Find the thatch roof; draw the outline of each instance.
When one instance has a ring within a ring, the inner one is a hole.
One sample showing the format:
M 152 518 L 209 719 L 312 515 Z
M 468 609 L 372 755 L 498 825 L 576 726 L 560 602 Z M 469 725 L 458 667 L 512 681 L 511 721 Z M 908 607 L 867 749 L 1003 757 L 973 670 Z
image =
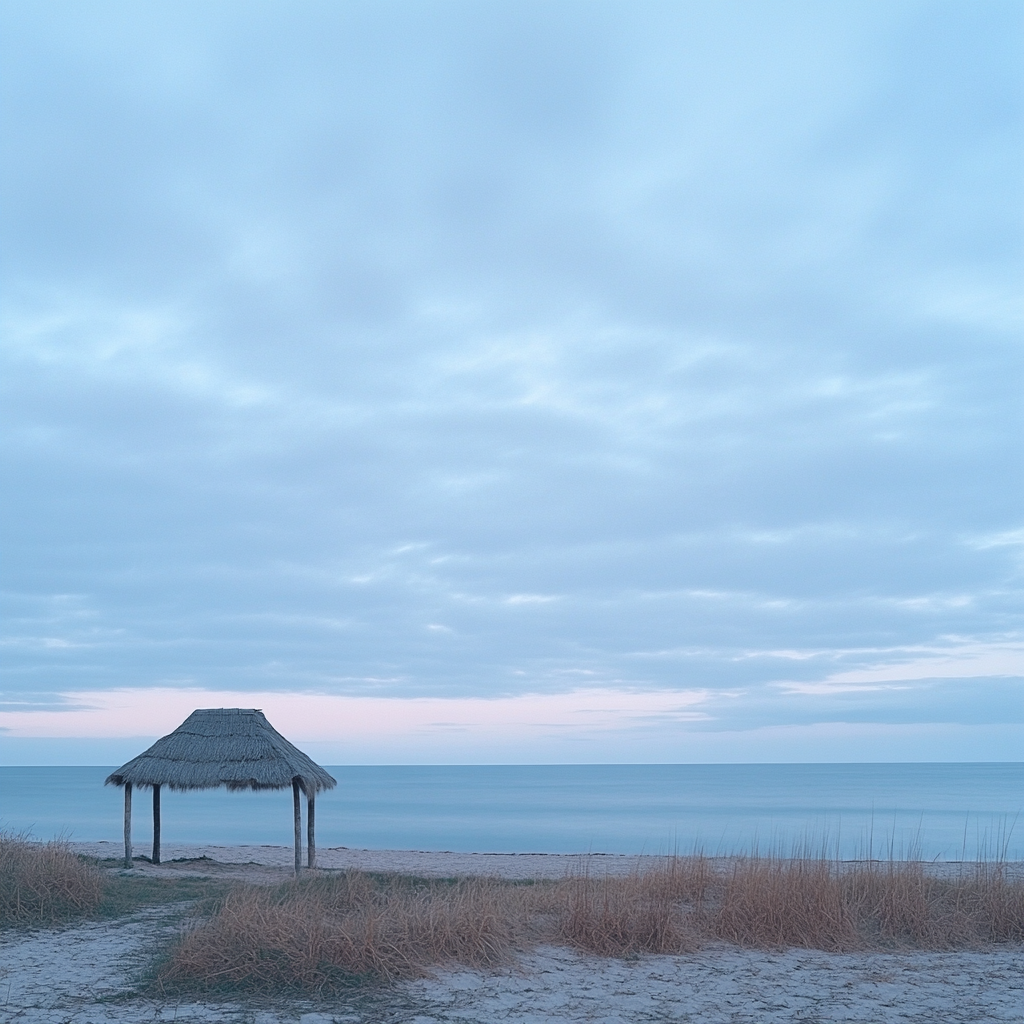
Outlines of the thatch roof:
M 105 784 L 143 786 L 164 785 L 181 790 L 216 788 L 224 785 L 230 790 L 288 788 L 297 776 L 307 794 L 333 788 L 337 780 L 274 730 L 260 709 L 221 709 L 195 710 L 182 725 L 107 777 Z

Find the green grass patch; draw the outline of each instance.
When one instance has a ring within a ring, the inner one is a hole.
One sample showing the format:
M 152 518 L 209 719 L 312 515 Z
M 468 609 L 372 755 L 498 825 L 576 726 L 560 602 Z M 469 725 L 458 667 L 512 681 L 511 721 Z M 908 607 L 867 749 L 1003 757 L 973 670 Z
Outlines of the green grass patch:
M 127 916 L 145 907 L 178 903 L 197 902 L 202 905 L 196 908 L 198 913 L 214 912 L 217 904 L 232 888 L 233 883 L 224 880 L 192 876 L 170 877 L 165 878 L 121 873 L 112 873 L 105 876 L 102 898 L 93 916 L 105 919 Z

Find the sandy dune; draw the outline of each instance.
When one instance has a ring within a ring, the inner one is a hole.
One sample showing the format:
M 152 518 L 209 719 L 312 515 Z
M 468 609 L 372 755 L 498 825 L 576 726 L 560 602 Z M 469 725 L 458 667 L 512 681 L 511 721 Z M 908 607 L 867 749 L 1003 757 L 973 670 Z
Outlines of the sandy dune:
M 649 956 L 630 960 L 597 958 L 554 947 L 541 947 L 521 956 L 514 966 L 493 972 L 451 971 L 389 989 L 315 1002 L 285 998 L 259 1002 L 153 1000 L 134 993 L 139 974 L 184 924 L 180 908 L 152 907 L 119 921 L 81 924 L 57 930 L 0 932 L 0 1024 L 132 1024 L 172 1020 L 184 1024 L 486 1024 L 491 1022 L 608 1024 L 683 1021 L 708 1023 L 861 1022 L 868 1024 L 1019 1022 L 1024 1004 L 1024 946 L 955 953 L 863 953 L 838 955 L 802 950 L 768 953 L 717 946 L 682 956 Z M 338 850 L 323 852 L 324 864 L 434 874 L 480 873 L 513 877 L 560 877 L 578 858 Z M 216 860 L 141 871 L 184 870 L 270 878 L 285 877 L 291 857 L 286 847 L 171 847 L 165 856 L 216 856 Z M 590 866 L 617 872 L 636 869 L 636 858 L 591 857 Z M 82 852 L 111 855 L 113 844 L 76 844 Z

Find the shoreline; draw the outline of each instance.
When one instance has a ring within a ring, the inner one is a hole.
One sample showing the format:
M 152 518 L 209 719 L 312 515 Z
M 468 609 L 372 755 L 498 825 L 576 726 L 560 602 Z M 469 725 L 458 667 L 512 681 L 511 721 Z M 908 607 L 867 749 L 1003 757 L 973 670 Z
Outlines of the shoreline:
M 574 874 L 621 877 L 665 867 L 674 859 L 668 855 L 600 853 L 495 853 L 326 847 L 317 849 L 317 869 L 332 871 L 350 870 L 434 877 L 475 876 L 518 880 L 561 879 Z M 295 850 L 291 846 L 264 844 L 163 843 L 161 865 L 155 866 L 148 861 L 148 844 L 135 847 L 136 857 L 133 870 L 158 871 L 166 869 L 194 872 L 249 867 L 258 874 L 292 874 Z M 924 861 L 925 869 L 932 876 L 954 875 L 965 867 L 1001 864 L 1012 878 L 1024 877 L 1024 861 Z M 69 842 L 74 853 L 103 860 L 121 858 L 124 846 L 118 841 Z M 890 861 L 854 859 L 837 862 L 846 865 L 885 865 Z M 741 858 L 734 856 L 707 857 L 712 864 L 723 867 Z M 911 863 L 896 858 L 892 863 Z
M 670 859 L 659 855 L 527 853 L 489 853 L 411 850 L 376 850 L 341 847 L 317 848 L 317 869 L 336 871 L 347 870 L 416 875 L 422 877 L 476 876 L 509 879 L 560 879 L 571 873 L 591 870 L 596 874 L 621 876 L 663 865 Z M 136 860 L 134 869 L 157 870 L 170 866 L 183 870 L 200 870 L 216 865 L 286 870 L 291 875 L 295 852 L 292 846 L 262 844 L 163 843 L 161 865 L 153 866 L 146 860 Z M 77 854 L 102 859 L 121 858 L 124 845 L 115 841 L 96 842 L 70 842 L 70 848 Z M 148 856 L 148 845 L 136 847 L 136 857 Z M 190 863 L 207 857 L 201 866 Z

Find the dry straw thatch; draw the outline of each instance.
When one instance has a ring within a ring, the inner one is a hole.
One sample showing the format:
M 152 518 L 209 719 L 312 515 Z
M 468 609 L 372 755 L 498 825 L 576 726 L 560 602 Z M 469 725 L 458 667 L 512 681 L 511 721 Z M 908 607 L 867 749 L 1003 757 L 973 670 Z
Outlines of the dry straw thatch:
M 142 786 L 166 785 L 173 789 L 186 790 L 226 787 L 230 790 L 288 789 L 297 777 L 307 795 L 334 788 L 336 780 L 275 730 L 259 709 L 196 709 L 182 725 L 107 777 L 106 784 Z

